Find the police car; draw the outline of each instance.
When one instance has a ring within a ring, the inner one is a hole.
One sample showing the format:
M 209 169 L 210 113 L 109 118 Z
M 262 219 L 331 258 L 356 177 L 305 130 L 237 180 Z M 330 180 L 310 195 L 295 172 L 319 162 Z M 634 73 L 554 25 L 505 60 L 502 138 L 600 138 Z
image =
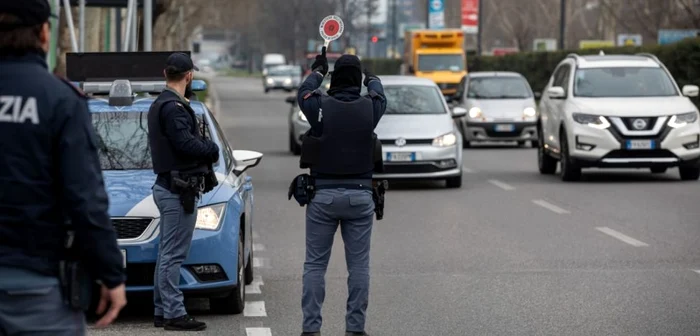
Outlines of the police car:
M 109 210 L 124 260 L 127 276 L 127 292 L 149 294 L 153 291 L 154 275 L 159 243 L 159 212 L 153 200 L 152 189 L 156 176 L 153 172 L 148 139 L 147 116 L 149 108 L 156 95 L 166 87 L 164 82 L 140 82 L 125 80 L 117 80 L 110 82 L 92 82 L 74 83 L 90 96 L 88 104 L 96 134 L 100 161 L 110 202 Z M 243 312 L 245 300 L 245 285 L 253 282 L 253 186 L 251 177 L 245 173 L 261 161 L 262 153 L 233 149 L 207 106 L 200 101 L 191 101 L 194 110 L 206 137 L 215 142 L 220 147 L 220 160 L 213 165 L 219 184 L 214 190 L 203 195 L 198 205 L 198 216 L 190 252 L 181 269 L 180 286 L 185 295 L 209 298 L 212 312 L 235 314 Z M 194 91 L 206 90 L 206 82 L 195 80 L 192 86 Z

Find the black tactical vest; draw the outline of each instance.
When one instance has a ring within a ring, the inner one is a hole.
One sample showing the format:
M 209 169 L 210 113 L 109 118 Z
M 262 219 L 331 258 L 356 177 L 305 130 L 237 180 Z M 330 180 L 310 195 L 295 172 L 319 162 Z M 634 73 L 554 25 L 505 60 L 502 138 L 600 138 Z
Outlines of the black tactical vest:
M 176 153 L 165 134 L 164 127 L 161 116 L 161 110 L 166 103 L 173 104 L 172 102 L 180 102 L 180 104 L 188 113 L 192 119 L 192 127 L 191 131 L 197 138 L 202 137 L 199 130 L 198 121 L 193 110 L 187 103 L 182 103 L 179 97 L 175 93 L 165 90 L 159 96 L 150 107 L 148 115 L 149 142 L 153 164 L 153 169 L 156 174 L 169 173 L 174 170 L 182 171 L 194 168 L 199 165 L 190 158 L 184 157 Z
M 310 168 L 316 172 L 331 175 L 346 175 L 361 174 L 373 171 L 374 167 L 374 158 L 375 142 L 373 138 L 374 126 L 373 105 L 371 99 L 362 97 L 350 102 L 341 101 L 329 96 L 323 96 L 321 100 L 321 112 L 322 134 L 318 139 L 318 161 Z

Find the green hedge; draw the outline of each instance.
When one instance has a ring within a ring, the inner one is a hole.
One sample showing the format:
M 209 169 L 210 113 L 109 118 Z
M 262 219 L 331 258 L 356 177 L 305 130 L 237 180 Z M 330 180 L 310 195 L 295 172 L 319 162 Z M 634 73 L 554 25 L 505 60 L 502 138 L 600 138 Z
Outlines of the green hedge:
M 523 74 L 528 80 L 534 91 L 543 91 L 551 75 L 558 63 L 571 53 L 582 55 L 598 54 L 602 49 L 605 54 L 623 54 L 650 53 L 655 55 L 665 64 L 680 86 L 691 84 L 700 85 L 700 38 L 695 39 L 689 39 L 673 44 L 658 46 L 632 47 L 616 47 L 610 48 L 547 52 L 529 52 L 513 54 L 502 56 L 478 56 L 468 57 L 467 61 L 468 71 L 472 72 L 479 71 L 513 71 Z M 401 61 L 394 59 L 364 59 L 362 63 L 377 75 L 391 75 L 399 73 Z M 693 97 L 693 102 L 700 107 L 700 99 Z

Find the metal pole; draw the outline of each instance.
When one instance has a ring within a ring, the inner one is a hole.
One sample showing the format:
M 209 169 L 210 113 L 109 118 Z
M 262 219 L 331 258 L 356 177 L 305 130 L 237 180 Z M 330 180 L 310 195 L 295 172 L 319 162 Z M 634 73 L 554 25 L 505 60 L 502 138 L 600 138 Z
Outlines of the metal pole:
M 184 10 L 183 6 L 179 6 L 178 30 L 178 35 L 179 39 L 178 44 L 180 50 L 184 50 L 184 29 L 183 25 L 184 19 Z
M 368 7 L 367 14 L 367 38 L 366 42 L 367 52 L 367 56 L 369 59 L 370 53 L 369 53 L 371 46 L 372 31 L 371 24 L 371 12 Z
M 63 5 L 66 12 L 66 19 L 68 26 L 70 34 L 72 50 L 74 52 L 79 52 L 78 43 L 77 41 L 73 19 L 71 11 L 71 6 L 69 2 L 69 0 L 63 0 Z
M 559 49 L 561 50 L 565 50 L 566 48 L 565 40 L 566 38 L 566 0 L 561 0 L 560 5 L 560 34 Z
M 86 36 L 85 27 L 85 11 L 86 13 L 85 4 L 86 0 L 80 0 L 79 3 L 79 18 L 80 48 L 80 52 L 85 52 L 85 40 Z
M 144 0 L 144 27 L 143 31 L 144 43 L 144 51 L 148 52 L 152 51 L 152 38 L 153 16 L 153 5 L 152 0 Z
M 108 9 L 109 10 L 103 11 L 106 13 L 106 17 L 104 33 L 105 34 L 104 39 L 104 45 L 103 49 L 106 53 L 111 51 L 111 36 L 112 28 L 111 30 L 112 25 L 111 23 L 112 15 L 112 11 Z
M 127 22 L 126 23 L 126 28 L 124 36 L 124 40 L 122 48 L 122 51 L 125 52 L 129 51 L 130 43 L 131 32 L 133 21 L 132 23 L 133 19 L 132 10 L 134 6 L 134 0 L 128 0 L 126 18 Z
M 115 45 L 116 49 L 114 50 L 118 51 L 122 49 L 122 9 L 120 8 L 116 8 L 114 9 L 115 13 Z
M 52 0 L 50 4 L 51 6 L 51 12 L 57 14 L 55 19 L 52 20 L 50 45 L 49 52 L 47 56 L 47 62 L 50 71 L 53 71 L 56 65 L 57 52 L 58 44 L 58 34 L 60 11 L 60 0 Z
M 391 40 L 392 46 L 392 51 L 393 53 L 392 58 L 398 58 L 396 57 L 398 53 L 396 49 L 397 47 L 397 43 L 399 36 L 398 37 L 397 16 L 397 1 L 399 0 L 392 0 L 392 42 Z
M 484 15 L 483 14 L 483 8 L 484 8 L 483 4 L 485 0 L 478 0 L 478 6 L 477 39 L 477 56 L 481 56 L 483 48 L 482 44 L 483 20 Z
M 132 12 L 133 17 L 132 20 L 132 27 L 130 40 L 131 44 L 131 51 L 138 51 L 138 4 L 137 0 L 131 0 L 133 1 Z

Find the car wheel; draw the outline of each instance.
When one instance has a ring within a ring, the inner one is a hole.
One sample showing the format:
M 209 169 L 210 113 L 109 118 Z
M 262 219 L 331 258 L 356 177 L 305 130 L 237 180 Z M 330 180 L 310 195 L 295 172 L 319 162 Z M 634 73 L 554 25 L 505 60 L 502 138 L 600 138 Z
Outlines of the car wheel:
M 700 168 L 691 166 L 683 167 L 682 165 L 680 168 L 679 166 L 679 171 L 681 179 L 682 180 L 686 181 L 687 180 L 698 180 L 700 177 Z
M 561 162 L 562 180 L 567 182 L 576 181 L 580 180 L 581 176 L 581 168 L 575 165 L 572 161 L 569 152 L 569 147 L 566 132 L 562 129 L 560 142 L 561 150 Z
M 666 172 L 667 170 L 667 168 L 665 167 L 653 167 L 651 168 L 650 169 L 651 173 L 658 174 L 662 174 Z
M 449 188 L 460 188 L 462 185 L 462 174 L 459 175 L 454 177 L 447 178 L 445 181 L 446 181 L 446 187 Z
M 210 309 L 213 313 L 220 314 L 239 314 L 243 312 L 245 304 L 244 266 L 243 259 L 244 252 L 243 243 L 244 245 L 242 234 L 239 237 L 237 279 L 237 285 L 226 297 L 220 298 L 210 298 Z
M 542 141 L 537 141 L 538 157 L 538 167 L 541 174 L 548 175 L 552 175 L 556 173 L 557 165 L 557 160 L 545 152 L 544 146 Z

